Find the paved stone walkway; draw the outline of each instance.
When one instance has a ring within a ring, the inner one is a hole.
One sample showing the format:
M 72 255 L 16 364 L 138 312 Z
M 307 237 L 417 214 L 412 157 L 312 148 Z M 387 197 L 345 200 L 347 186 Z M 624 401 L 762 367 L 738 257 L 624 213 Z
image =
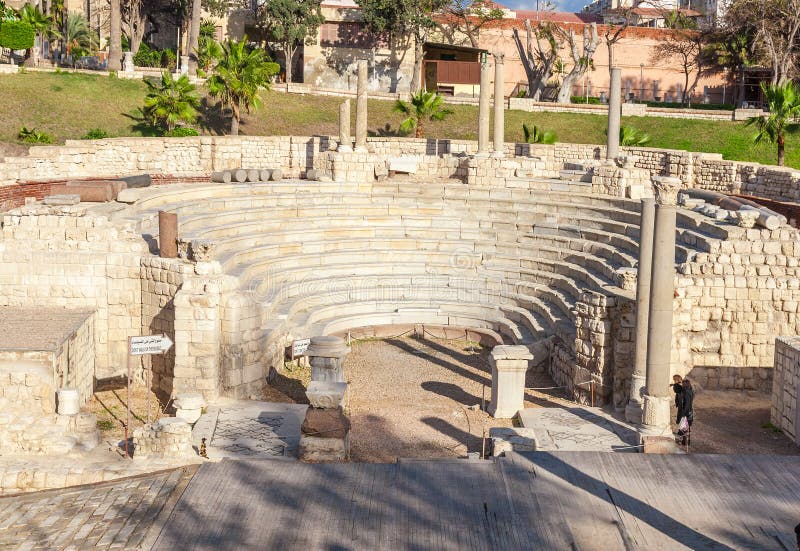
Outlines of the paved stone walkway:
M 203 436 L 207 439 L 207 454 L 209 459 L 285 456 L 296 457 L 300 434 L 300 427 L 305 415 L 307 405 L 250 401 L 225 400 L 214 406 L 209 407 L 207 411 L 194 426 L 192 438 L 195 445 L 199 447 Z
M 0 498 L 0 549 L 9 550 L 52 549 L 78 550 L 93 549 L 148 549 L 161 529 L 157 519 L 162 510 L 177 499 L 196 470 L 196 467 L 161 472 L 105 483 Z
M 541 451 L 606 451 L 637 452 L 638 435 L 631 427 L 615 419 L 609 414 L 598 408 L 580 407 L 576 406 L 560 408 L 527 408 L 519 412 L 521 424 L 526 428 L 533 428 L 536 440 L 536 450 Z

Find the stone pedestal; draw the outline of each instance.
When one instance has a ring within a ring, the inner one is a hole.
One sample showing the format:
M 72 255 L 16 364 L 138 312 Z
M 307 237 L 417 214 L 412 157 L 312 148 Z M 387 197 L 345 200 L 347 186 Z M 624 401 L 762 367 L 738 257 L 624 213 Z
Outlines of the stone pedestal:
M 344 383 L 332 383 L 312 381 L 306 393 L 311 405 L 308 409 L 301 427 L 301 436 L 299 444 L 299 458 L 306 461 L 346 461 L 349 457 L 349 444 L 350 422 L 345 414 L 342 406 L 348 385 Z
M 524 397 L 525 377 L 529 363 L 534 357 L 528 350 L 526 346 L 504 345 L 494 346 L 490 358 L 490 365 L 492 369 L 492 377 L 491 400 L 489 412 L 494 418 L 513 418 L 519 410 L 524 408 Z
M 497 53 L 493 55 L 495 63 L 494 103 L 494 148 L 493 157 L 504 157 L 504 53 Z
M 336 151 L 343 152 L 353 152 L 350 132 L 350 120 L 351 116 L 350 107 L 350 100 L 348 99 L 339 105 L 339 145 Z
M 357 92 L 356 117 L 356 131 L 355 152 L 367 152 L 367 108 L 368 104 L 367 91 L 368 67 L 366 60 L 358 60 L 358 67 Z
M 311 381 L 334 382 L 345 382 L 343 366 L 345 356 L 350 352 L 343 339 L 339 337 L 329 336 L 321 336 L 317 337 L 312 337 L 309 347 L 306 353 L 309 358 L 312 370 Z
M 657 396 L 643 395 L 642 420 L 642 426 L 639 433 L 650 435 L 671 435 L 670 426 L 671 414 L 670 410 L 671 398 L 666 396 Z
M 491 69 L 488 62 L 481 63 L 480 80 L 479 107 L 478 134 L 478 148 L 477 155 L 486 156 L 489 154 L 489 138 L 490 132 L 489 128 L 490 120 L 490 94 L 491 96 L 490 83 Z
M 133 52 L 128 51 L 124 52 L 123 67 L 123 72 L 128 73 L 133 73 L 135 69 L 134 70 Z
M 647 345 L 647 334 L 649 319 L 650 282 L 652 275 L 652 258 L 655 206 L 654 198 L 642 199 L 641 208 L 638 270 L 636 286 L 636 323 L 634 369 L 631 380 L 629 399 L 625 412 L 626 419 L 630 422 L 636 424 L 642 424 L 642 397 L 645 385 L 646 377 Z

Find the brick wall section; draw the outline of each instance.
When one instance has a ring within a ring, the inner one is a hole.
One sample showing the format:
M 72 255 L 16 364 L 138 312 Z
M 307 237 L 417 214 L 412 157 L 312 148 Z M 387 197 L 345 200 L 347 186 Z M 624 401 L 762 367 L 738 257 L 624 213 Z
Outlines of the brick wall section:
M 793 336 L 791 337 L 780 337 L 775 340 L 774 373 L 772 390 L 771 413 L 771 422 L 800 445 L 800 415 L 798 415 L 798 398 L 800 394 L 800 337 Z

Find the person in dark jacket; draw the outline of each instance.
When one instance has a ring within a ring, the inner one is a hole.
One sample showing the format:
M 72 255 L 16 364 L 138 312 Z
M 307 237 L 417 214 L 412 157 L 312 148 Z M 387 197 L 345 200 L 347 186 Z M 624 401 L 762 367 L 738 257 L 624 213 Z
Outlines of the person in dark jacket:
M 683 381 L 681 376 L 677 374 L 673 376 L 673 383 L 671 386 L 675 394 L 675 403 L 677 410 L 676 420 L 676 424 L 680 423 L 682 415 L 684 399 L 684 392 L 682 383 Z
M 693 404 L 694 392 L 691 383 L 688 379 L 683 379 L 682 384 L 683 393 L 682 407 L 678 412 L 678 418 L 686 417 L 689 427 L 688 431 L 679 431 L 679 434 L 682 438 L 681 444 L 686 444 L 690 437 L 691 427 L 693 423 Z

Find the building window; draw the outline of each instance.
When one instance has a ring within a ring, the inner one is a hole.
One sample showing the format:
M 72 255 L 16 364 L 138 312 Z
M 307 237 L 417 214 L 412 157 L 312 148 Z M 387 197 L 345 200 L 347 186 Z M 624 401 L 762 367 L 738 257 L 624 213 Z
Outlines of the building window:
M 383 46 L 387 45 L 387 41 L 382 37 L 370 32 L 363 23 L 357 22 L 340 22 L 336 23 L 325 23 L 320 28 L 320 46 L 325 47 L 371 48 L 377 46 Z

